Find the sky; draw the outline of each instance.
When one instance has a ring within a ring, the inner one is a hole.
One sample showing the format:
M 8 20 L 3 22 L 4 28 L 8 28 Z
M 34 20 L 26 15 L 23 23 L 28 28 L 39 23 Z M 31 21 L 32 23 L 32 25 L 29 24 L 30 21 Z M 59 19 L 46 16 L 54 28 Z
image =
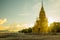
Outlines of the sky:
M 33 25 L 38 17 L 40 11 L 40 8 L 41 8 L 41 2 L 42 2 L 42 0 L 0 0 L 0 30 L 2 28 L 2 29 L 5 29 L 8 28 L 9 30 L 17 30 L 17 29 L 21 29 L 24 28 L 26 26 L 26 27 L 29 26 L 29 27 Z M 60 17 L 60 0 L 43 0 L 44 11 L 45 10 L 46 16 L 47 16 L 49 23 L 53 22 L 53 21 L 58 21 L 59 22 L 60 21 L 60 18 L 59 17 Z M 11 25 L 13 25 L 13 26 L 16 25 L 16 28 L 14 27 L 12 28 L 12 26 Z M 19 26 L 17 27 L 17 26 Z M 23 26 L 25 26 L 23 27 Z M 10 28 L 10 29 L 9 28 Z M 15 29 L 14 29 L 15 28 Z M 17 28 L 17 29 L 16 29 Z

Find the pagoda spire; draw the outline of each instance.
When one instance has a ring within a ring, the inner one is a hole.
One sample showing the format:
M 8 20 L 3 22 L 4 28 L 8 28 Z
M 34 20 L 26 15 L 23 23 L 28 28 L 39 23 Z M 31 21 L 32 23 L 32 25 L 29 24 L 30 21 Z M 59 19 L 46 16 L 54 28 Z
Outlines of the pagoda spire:
M 43 0 L 42 2 L 41 5 L 42 3 L 41 9 L 39 14 L 39 18 L 45 18 L 46 17 L 45 12 L 43 5 Z
M 42 1 L 42 8 L 43 6 L 43 0 Z

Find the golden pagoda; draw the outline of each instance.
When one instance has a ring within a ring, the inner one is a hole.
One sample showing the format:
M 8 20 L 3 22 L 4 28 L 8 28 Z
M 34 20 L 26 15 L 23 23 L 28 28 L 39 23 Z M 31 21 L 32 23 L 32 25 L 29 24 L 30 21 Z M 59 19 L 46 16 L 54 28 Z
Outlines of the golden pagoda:
M 45 14 L 45 11 L 43 6 L 43 2 L 42 1 L 42 6 L 40 11 L 38 19 L 37 19 L 35 24 L 32 30 L 33 33 L 48 33 L 48 22 L 47 18 Z

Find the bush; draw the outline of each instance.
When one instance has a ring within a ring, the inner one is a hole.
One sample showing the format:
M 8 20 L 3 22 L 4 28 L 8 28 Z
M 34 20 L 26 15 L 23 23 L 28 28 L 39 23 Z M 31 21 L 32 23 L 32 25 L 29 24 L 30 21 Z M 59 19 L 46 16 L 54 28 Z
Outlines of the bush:
M 25 33 L 31 33 L 32 32 L 32 28 L 27 28 L 29 29 L 24 29 L 18 32 Z

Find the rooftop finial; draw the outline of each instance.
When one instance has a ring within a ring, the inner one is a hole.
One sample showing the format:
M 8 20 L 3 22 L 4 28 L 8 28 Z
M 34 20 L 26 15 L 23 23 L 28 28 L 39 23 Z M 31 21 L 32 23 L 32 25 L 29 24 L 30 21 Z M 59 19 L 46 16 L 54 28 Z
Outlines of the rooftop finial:
M 42 8 L 43 6 L 43 0 L 42 1 Z

